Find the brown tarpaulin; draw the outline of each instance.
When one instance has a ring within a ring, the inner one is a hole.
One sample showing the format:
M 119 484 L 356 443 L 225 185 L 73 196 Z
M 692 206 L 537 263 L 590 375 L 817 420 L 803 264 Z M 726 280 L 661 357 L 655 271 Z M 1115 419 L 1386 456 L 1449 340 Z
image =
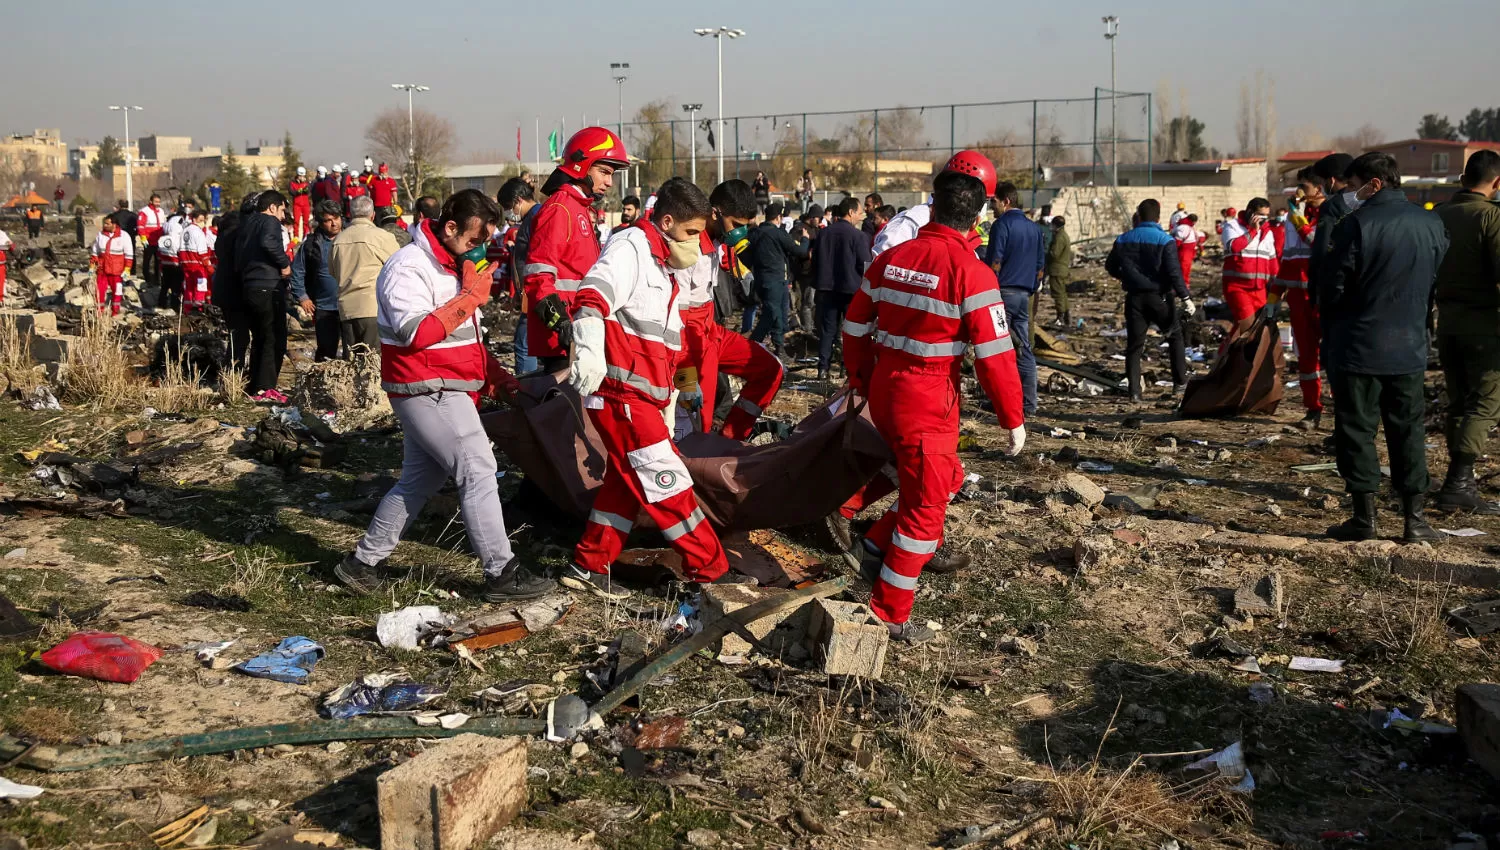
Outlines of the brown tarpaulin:
M 853 413 L 840 395 L 807 415 L 786 440 L 755 447 L 713 434 L 693 433 L 678 444 L 693 479 L 700 506 L 718 531 L 743 531 L 794 526 L 818 521 L 840 506 L 892 459 L 890 452 L 870 420 L 862 402 L 855 399 Z M 575 392 L 562 381 L 565 374 L 525 378 L 515 407 L 481 414 L 485 428 L 494 442 L 558 507 L 578 518 L 586 518 L 606 467 L 605 452 Z
M 1278 328 L 1273 320 L 1260 316 L 1230 342 L 1207 376 L 1189 380 L 1179 414 L 1187 418 L 1226 417 L 1249 413 L 1274 413 L 1283 397 L 1281 378 L 1285 365 Z

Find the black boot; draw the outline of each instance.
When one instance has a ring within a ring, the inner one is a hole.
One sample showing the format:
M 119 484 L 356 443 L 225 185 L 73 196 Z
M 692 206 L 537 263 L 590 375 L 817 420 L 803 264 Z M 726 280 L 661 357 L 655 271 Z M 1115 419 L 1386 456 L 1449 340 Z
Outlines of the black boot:
M 519 560 L 513 559 L 499 575 L 485 576 L 482 593 L 483 600 L 493 603 L 504 603 L 538 598 L 553 592 L 557 586 L 553 580 L 538 575 L 520 564 Z
M 1344 523 L 1331 527 L 1327 531 L 1328 536 L 1340 541 L 1357 541 L 1377 539 L 1378 535 L 1376 519 L 1376 496 L 1372 493 L 1352 493 L 1353 516 Z
M 1322 415 L 1322 410 L 1308 411 L 1302 420 L 1297 423 L 1297 428 L 1304 431 L 1314 431 L 1318 429 L 1321 423 Z
M 1455 458 L 1450 463 L 1446 479 L 1434 500 L 1434 507 L 1439 510 L 1450 512 L 1464 511 L 1484 515 L 1500 514 L 1500 509 L 1480 496 L 1474 474 L 1473 461 L 1463 458 Z
M 836 510 L 825 517 L 825 523 L 837 551 L 848 551 L 855 545 L 849 519 L 845 518 L 840 511 Z
M 1443 539 L 1443 535 L 1431 527 L 1425 519 L 1423 511 L 1426 495 L 1419 493 L 1402 495 L 1402 504 L 1404 523 L 1404 541 L 1408 543 L 1427 542 L 1435 542 Z
M 334 573 L 340 582 L 357 595 L 368 595 L 380 589 L 389 574 L 384 563 L 372 566 L 364 563 L 356 558 L 351 552 L 334 568 Z

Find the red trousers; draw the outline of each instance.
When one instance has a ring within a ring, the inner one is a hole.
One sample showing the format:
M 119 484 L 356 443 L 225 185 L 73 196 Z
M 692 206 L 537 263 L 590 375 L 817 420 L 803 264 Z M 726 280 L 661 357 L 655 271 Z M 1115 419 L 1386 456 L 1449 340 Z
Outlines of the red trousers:
M 311 230 L 311 216 L 312 202 L 309 195 L 299 195 L 294 197 L 292 202 L 294 223 L 294 234 L 299 241 Z
M 107 307 L 111 307 L 112 315 L 119 315 L 123 300 L 122 275 L 108 275 L 99 270 L 96 274 L 97 298 L 101 312 Z
M 0 302 L 3 302 L 5 295 L 5 288 L 7 276 L 7 264 L 0 260 Z
M 959 396 L 950 372 L 936 373 L 907 367 L 881 368 L 878 364 L 871 385 L 870 408 L 874 424 L 894 452 L 900 493 L 897 501 L 871 529 L 865 538 L 884 554 L 883 564 L 871 598 L 871 610 L 884 622 L 900 624 L 909 620 L 920 572 L 942 543 L 947 504 L 962 485 L 964 473 L 957 454 L 959 434 Z
M 1253 283 L 1243 283 L 1225 280 L 1223 287 L 1225 300 L 1230 310 L 1233 322 L 1237 324 L 1256 315 L 1267 304 L 1267 293 L 1264 285 Z
M 1304 408 L 1310 412 L 1321 412 L 1323 408 L 1322 397 L 1322 376 L 1320 368 L 1321 327 L 1317 307 L 1311 303 L 1307 289 L 1288 288 L 1284 297 L 1289 307 L 1292 331 L 1297 350 L 1300 388 L 1302 393 Z
M 697 366 L 703 400 L 701 429 L 706 432 L 712 429 L 719 371 L 742 378 L 745 382 L 735 406 L 727 416 L 720 434 L 736 440 L 748 439 L 757 420 L 779 391 L 785 372 L 779 360 L 763 346 L 732 332 L 715 322 L 712 303 L 683 312 L 683 340 L 686 353 L 684 365 Z
M 1191 287 L 1191 269 L 1199 247 L 1194 243 L 1178 243 L 1177 247 L 1183 280 L 1186 286 Z
M 202 266 L 194 264 L 182 264 L 183 286 L 182 301 L 184 310 L 204 310 L 209 301 L 211 293 L 211 286 L 208 271 Z
M 602 401 L 602 406 L 588 410 L 608 454 L 608 467 L 574 556 L 577 565 L 596 573 L 608 573 L 613 562 L 619 557 L 637 516 L 644 511 L 682 558 L 684 574 L 693 581 L 710 582 L 728 571 L 727 557 L 717 536 L 697 502 L 691 478 L 673 444 L 660 410 L 650 405 L 593 396 L 590 401 Z

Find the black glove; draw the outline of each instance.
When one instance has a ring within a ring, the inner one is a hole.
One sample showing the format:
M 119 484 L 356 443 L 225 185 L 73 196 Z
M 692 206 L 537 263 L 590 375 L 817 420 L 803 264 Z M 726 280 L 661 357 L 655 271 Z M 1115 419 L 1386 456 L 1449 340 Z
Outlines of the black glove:
M 534 311 L 543 324 L 557 335 L 559 347 L 570 350 L 572 342 L 572 322 L 567 311 L 566 306 L 560 297 L 554 293 L 548 295 L 539 301 Z

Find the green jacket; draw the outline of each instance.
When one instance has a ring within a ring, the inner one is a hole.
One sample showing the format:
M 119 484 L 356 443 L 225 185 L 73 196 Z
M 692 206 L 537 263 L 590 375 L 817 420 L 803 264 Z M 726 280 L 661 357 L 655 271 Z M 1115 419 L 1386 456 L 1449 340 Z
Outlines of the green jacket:
M 1064 229 L 1055 229 L 1046 251 L 1046 260 L 1045 271 L 1047 275 L 1063 278 L 1069 276 L 1073 254 L 1069 237 Z
M 1500 207 L 1476 192 L 1465 190 L 1455 194 L 1451 201 L 1436 210 L 1449 233 L 1449 248 L 1437 273 L 1435 299 L 1438 309 L 1438 333 L 1459 335 L 1472 334 L 1492 336 L 1500 334 Z

